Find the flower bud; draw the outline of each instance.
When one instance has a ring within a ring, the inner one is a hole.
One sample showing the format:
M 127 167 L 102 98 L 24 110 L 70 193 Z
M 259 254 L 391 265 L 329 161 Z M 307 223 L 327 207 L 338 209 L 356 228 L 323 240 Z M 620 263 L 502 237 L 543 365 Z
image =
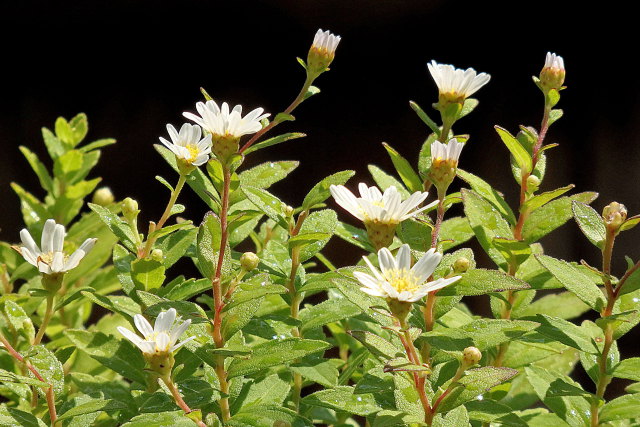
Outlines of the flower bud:
M 565 71 L 563 58 L 555 53 L 548 52 L 546 58 L 545 64 L 539 76 L 541 86 L 545 92 L 553 89 L 557 90 L 561 89 L 565 79 Z
M 342 37 L 331 34 L 328 30 L 323 32 L 320 28 L 316 34 L 312 45 L 309 51 L 306 65 L 308 74 L 313 77 L 316 77 L 323 72 L 326 71 L 333 60 L 335 56 L 335 51 Z
M 294 212 L 294 208 L 288 205 L 284 207 L 284 213 L 287 218 L 293 217 L 292 216 Z
M 529 176 L 526 181 L 527 187 L 527 192 L 529 193 L 533 193 L 538 190 L 538 189 L 540 185 L 541 181 L 537 176 L 533 175 L 529 175 Z
M 470 266 L 470 262 L 468 258 L 464 257 L 457 258 L 453 265 L 453 271 L 456 273 L 462 273 L 466 272 L 469 268 Z
M 162 262 L 164 258 L 164 255 L 162 250 L 160 249 L 153 249 L 151 253 L 151 259 L 158 262 Z
M 391 298 L 387 298 L 387 303 L 391 312 L 393 316 L 399 320 L 401 324 L 404 322 L 412 307 L 412 302 L 405 301 L 401 301 L 397 299 Z
M 457 138 L 452 138 L 446 145 L 438 141 L 434 141 L 431 145 L 431 156 L 432 162 L 428 174 L 429 179 L 436 187 L 440 193 L 445 194 L 447 189 L 455 177 L 460 155 L 465 143 L 458 142 Z
M 616 202 L 612 202 L 603 209 L 603 218 L 607 227 L 617 231 L 620 227 L 626 220 L 627 216 L 627 211 L 626 207 L 622 204 Z
M 102 187 L 95 191 L 93 195 L 92 203 L 102 206 L 107 206 L 113 203 L 115 199 L 113 194 L 109 187 Z
M 122 213 L 125 218 L 129 220 L 132 220 L 136 218 L 139 212 L 138 207 L 138 202 L 128 196 L 121 204 Z
M 480 362 L 481 358 L 482 358 L 482 354 L 478 348 L 474 347 L 466 347 L 463 352 L 463 364 L 467 366 L 472 366 Z
M 260 259 L 255 253 L 251 252 L 244 252 L 240 258 L 241 268 L 246 271 L 250 271 L 254 270 L 258 266 Z

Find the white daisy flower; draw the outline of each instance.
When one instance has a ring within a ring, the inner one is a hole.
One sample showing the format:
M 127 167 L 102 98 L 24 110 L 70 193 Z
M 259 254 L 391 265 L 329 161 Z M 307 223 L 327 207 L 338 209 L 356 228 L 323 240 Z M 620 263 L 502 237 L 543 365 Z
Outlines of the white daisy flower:
M 49 219 L 45 223 L 42 233 L 40 249 L 26 228 L 21 230 L 20 235 L 22 243 L 22 247 L 14 247 L 24 258 L 28 262 L 39 269 L 41 273 L 48 275 L 60 273 L 64 273 L 78 266 L 79 263 L 84 257 L 93 247 L 97 239 L 91 238 L 85 240 L 81 246 L 70 255 L 66 254 L 63 249 L 66 232 L 64 225 L 56 224 L 55 219 Z
M 172 124 L 167 124 L 166 128 L 172 141 L 169 141 L 162 137 L 159 138 L 163 145 L 172 151 L 177 157 L 194 166 L 200 166 L 204 164 L 208 161 L 212 143 L 210 134 L 201 139 L 202 131 L 199 126 L 186 123 L 181 126 L 179 133 Z
M 469 68 L 465 70 L 457 69 L 452 65 L 444 64 L 439 64 L 433 59 L 427 66 L 438 88 L 441 95 L 456 99 L 464 99 L 470 96 L 483 86 L 488 83 L 491 75 L 484 73 L 477 74 L 473 68 Z
M 456 167 L 458 163 L 461 152 L 465 144 L 460 142 L 455 138 L 451 138 L 447 144 L 442 143 L 436 140 L 431 145 L 431 158 L 433 163 L 438 163 L 445 162 L 450 164 L 454 167 Z
M 566 74 L 563 58 L 555 53 L 547 52 L 544 66 L 540 74 L 540 82 L 543 88 L 547 90 L 554 89 L 558 90 L 562 88 Z
M 401 200 L 401 196 L 395 186 L 391 186 L 382 193 L 376 186 L 368 187 L 365 183 L 360 183 L 358 187 L 360 192 L 360 197 L 355 196 L 352 192 L 342 185 L 331 185 L 330 191 L 336 202 L 354 216 L 364 222 L 371 222 L 393 224 L 397 224 L 405 220 L 414 216 L 420 212 L 435 205 L 436 202 L 421 208 L 417 208 L 428 196 L 428 192 L 416 192 L 404 201 Z
M 550 68 L 560 70 L 565 70 L 563 58 L 561 56 L 554 54 L 556 53 L 547 52 L 546 57 L 544 68 Z
M 223 138 L 230 138 L 237 139 L 244 135 L 255 133 L 262 129 L 261 120 L 269 116 L 271 114 L 263 114 L 263 108 L 256 108 L 242 118 L 242 105 L 236 105 L 231 111 L 228 104 L 225 101 L 220 108 L 214 100 L 210 100 L 205 103 L 200 101 L 195 105 L 199 115 L 188 112 L 183 113 L 184 117 L 193 121 L 212 134 L 214 139 Z
M 173 307 L 168 310 L 161 312 L 157 317 L 153 327 L 142 315 L 138 314 L 134 315 L 134 322 L 137 329 L 144 336 L 142 338 L 128 329 L 120 326 L 117 328 L 120 333 L 138 347 L 141 351 L 147 355 L 153 355 L 159 353 L 172 353 L 188 342 L 196 338 L 195 336 L 190 337 L 176 344 L 181 335 L 185 332 L 192 321 L 189 319 L 181 323 L 176 319 L 177 313 Z
M 332 34 L 329 30 L 323 31 L 319 28 L 315 35 L 312 45 L 311 49 L 315 49 L 327 56 L 333 57 L 340 41 L 342 37 Z
M 392 299 L 404 302 L 414 302 L 419 300 L 429 293 L 440 289 L 459 280 L 462 276 L 455 276 L 447 279 L 441 278 L 434 281 L 426 282 L 442 259 L 442 255 L 431 248 L 412 268 L 409 245 L 404 244 L 399 249 L 395 258 L 387 248 L 383 248 L 378 251 L 379 271 L 366 257 L 362 257 L 374 276 L 360 272 L 354 272 L 354 275 L 363 286 L 361 290 L 370 295 Z

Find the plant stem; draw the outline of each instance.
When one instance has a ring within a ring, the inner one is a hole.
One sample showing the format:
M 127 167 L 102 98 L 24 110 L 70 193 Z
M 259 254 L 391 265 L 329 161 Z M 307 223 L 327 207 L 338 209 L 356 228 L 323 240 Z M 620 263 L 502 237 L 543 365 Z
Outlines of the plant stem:
M 44 383 L 48 383 L 40 374 L 35 367 L 34 367 L 19 354 L 2 334 L 0 334 L 0 341 L 8 352 L 13 357 L 28 368 L 38 380 Z M 55 404 L 55 396 L 53 387 L 50 383 L 49 386 L 46 390 L 46 399 L 51 421 L 51 427 L 55 427 L 57 419 L 57 414 Z
M 179 179 L 174 190 L 172 192 L 166 208 L 157 224 L 150 226 L 149 234 L 150 234 L 161 229 L 170 216 L 173 207 L 179 195 L 183 188 L 186 181 L 186 175 L 180 174 Z M 139 253 L 138 258 L 141 259 L 147 257 L 151 251 L 152 248 L 157 239 L 149 236 L 147 236 L 147 241 L 141 253 Z
M 433 415 L 432 409 L 429 403 L 425 390 L 425 377 L 416 372 L 412 372 L 414 385 L 419 396 L 425 415 L 425 423 L 430 426 L 432 421 Z M 407 354 L 407 358 L 414 364 L 421 365 L 419 357 L 409 332 L 409 327 L 405 320 L 398 319 L 399 325 L 403 330 L 399 335 L 399 337 Z
M 192 411 L 185 401 L 183 399 L 179 391 L 176 386 L 170 378 L 161 378 L 167 387 L 170 391 L 177 405 L 187 414 L 191 413 Z M 197 425 L 201 427 L 207 427 L 202 421 L 196 421 Z
M 303 101 L 306 94 L 313 81 L 313 79 L 308 76 L 307 77 L 304 84 L 296 98 L 292 102 L 283 112 L 285 114 L 289 114 Z M 268 125 L 257 132 L 243 145 L 239 152 L 241 155 L 245 151 L 263 135 L 280 123 L 274 120 L 269 123 Z
M 45 313 L 37 334 L 34 339 L 33 344 L 34 346 L 40 344 L 43 337 L 53 314 L 53 304 L 55 295 L 51 294 L 47 297 Z
M 436 220 L 434 227 L 432 231 L 431 248 L 437 248 L 438 241 L 441 225 L 443 221 L 445 212 L 444 207 L 444 201 L 445 197 L 444 193 L 441 198 L 439 194 L 439 201 L 437 209 L 437 213 Z

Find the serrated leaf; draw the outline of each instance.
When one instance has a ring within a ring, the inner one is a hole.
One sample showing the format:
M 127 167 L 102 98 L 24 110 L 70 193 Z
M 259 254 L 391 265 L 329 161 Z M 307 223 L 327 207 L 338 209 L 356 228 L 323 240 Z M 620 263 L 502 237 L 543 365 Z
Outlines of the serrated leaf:
M 249 300 L 242 304 L 234 305 L 225 312 L 222 323 L 222 333 L 225 340 L 229 340 L 231 338 L 247 324 L 259 309 L 264 297 L 260 297 Z
M 606 229 L 603 218 L 592 208 L 586 204 L 575 201 L 572 204 L 573 215 L 581 230 L 591 243 L 601 249 L 606 239 Z
M 463 217 L 453 217 L 445 220 L 441 223 L 440 232 L 440 236 L 448 241 L 442 242 L 442 250 L 447 251 L 470 240 L 475 235 L 467 219 Z
M 282 201 L 265 190 L 248 186 L 243 186 L 242 190 L 248 199 L 262 212 L 285 229 L 288 229 L 288 226 L 284 209 L 285 205 Z
M 291 410 L 278 405 L 248 405 L 246 409 L 234 414 L 224 425 L 231 427 L 252 427 L 271 426 L 276 425 L 281 422 L 288 426 L 295 427 L 306 427 L 312 425 L 311 421 Z
M 338 222 L 337 216 L 336 212 L 330 209 L 326 209 L 313 212 L 306 218 L 297 236 L 293 237 L 289 240 L 289 247 L 292 248 L 291 241 L 300 242 L 304 241 L 303 246 L 300 251 L 300 261 L 305 262 L 314 256 L 323 249 L 330 239 L 334 232 Z
M 301 339 L 297 338 L 286 338 L 288 339 L 268 341 L 253 347 L 253 352 L 250 358 L 246 360 L 236 359 L 231 362 L 228 369 L 228 378 L 231 378 L 242 375 L 247 375 L 258 372 L 269 367 L 280 365 L 299 358 L 328 349 L 331 345 L 322 341 Z
M 392 147 L 388 143 L 383 143 L 384 148 L 386 149 L 398 174 L 410 192 L 423 191 L 423 184 L 421 179 L 407 160 L 403 157 Z
M 299 374 L 308 380 L 312 381 L 329 388 L 337 386 L 339 372 L 334 363 L 330 361 L 324 361 L 310 365 L 307 362 L 295 363 L 289 367 L 290 370 Z
M 193 427 L 196 425 L 194 421 L 187 417 L 187 416 L 181 409 L 180 411 L 162 412 L 155 412 L 143 414 L 136 416 L 121 426 L 122 427 Z

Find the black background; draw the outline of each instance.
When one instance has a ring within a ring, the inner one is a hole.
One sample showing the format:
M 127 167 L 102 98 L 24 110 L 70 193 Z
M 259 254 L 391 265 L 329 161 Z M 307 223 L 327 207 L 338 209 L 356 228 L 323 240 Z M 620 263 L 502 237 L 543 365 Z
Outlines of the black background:
M 566 114 L 551 130 L 546 142 L 561 144 L 549 153 L 548 174 L 541 190 L 548 190 L 574 182 L 578 191 L 596 190 L 602 195 L 593 205 L 599 211 L 613 199 L 627 205 L 631 214 L 640 213 L 636 187 L 638 180 L 638 95 L 640 79 L 633 67 L 637 48 L 635 15 L 618 6 L 596 9 L 570 7 L 564 2 L 541 2 L 506 8 L 485 2 L 405 1 L 181 1 L 114 1 L 4 2 L 0 12 L 0 70 L 0 143 L 2 159 L 0 170 L 0 239 L 15 242 L 22 224 L 17 200 L 7 183 L 14 179 L 40 196 L 38 182 L 17 148 L 23 144 L 46 158 L 40 135 L 42 125 L 52 128 L 57 115 L 69 118 L 81 111 L 89 114 L 90 139 L 114 137 L 119 143 L 104 150 L 102 159 L 93 176 L 101 176 L 120 200 L 129 195 L 139 200 L 145 219 L 158 219 L 167 200 L 167 190 L 153 178 L 161 174 L 173 183 L 177 178 L 152 147 L 169 123 L 180 126 L 183 111 L 193 111 L 202 85 L 216 100 L 242 104 L 247 111 L 260 106 L 274 114 L 287 107 L 305 78 L 294 57 L 305 57 L 317 28 L 328 29 L 342 37 L 332 69 L 315 81 L 323 93 L 307 101 L 295 113 L 297 121 L 279 126 L 278 131 L 304 131 L 309 137 L 258 152 L 243 167 L 270 160 L 301 160 L 301 167 L 272 190 L 290 205 L 299 204 L 311 185 L 337 170 L 355 169 L 358 173 L 352 182 L 371 181 L 365 166 L 372 162 L 391 172 L 392 165 L 380 143 L 384 140 L 414 162 L 428 130 L 407 105 L 411 99 L 438 118 L 429 105 L 437 99 L 437 90 L 425 67 L 431 59 L 492 74 L 491 82 L 475 95 L 481 102 L 475 113 L 456 124 L 455 131 L 472 135 L 461 157 L 461 167 L 485 178 L 504 193 L 513 206 L 517 201 L 517 187 L 509 173 L 508 154 L 492 128 L 495 123 L 515 132 L 519 124 L 539 126 L 543 99 L 530 77 L 539 73 L 547 50 L 563 55 L 567 69 L 566 90 L 559 105 Z M 543 241 L 549 255 L 600 265 L 599 254 L 571 222 Z M 620 237 L 616 248 L 615 273 L 622 275 L 625 255 L 640 258 L 635 229 Z M 336 240 L 329 255 L 340 264 L 354 262 L 363 254 Z M 186 215 L 197 221 L 206 209 L 188 190 L 179 199 L 190 207 Z M 623 356 L 637 353 L 637 331 L 620 341 Z M 486 313 L 486 300 L 472 301 L 476 309 Z M 611 393 L 620 391 L 613 383 Z

